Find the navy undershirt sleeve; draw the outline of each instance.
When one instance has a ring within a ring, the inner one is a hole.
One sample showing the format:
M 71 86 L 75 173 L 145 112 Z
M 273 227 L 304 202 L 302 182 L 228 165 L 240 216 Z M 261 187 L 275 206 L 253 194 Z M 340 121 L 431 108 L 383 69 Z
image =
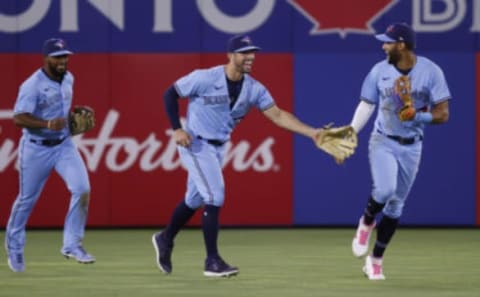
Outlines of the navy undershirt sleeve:
M 164 102 L 168 117 L 171 125 L 174 131 L 175 130 L 181 128 L 182 128 L 180 121 L 179 114 L 179 106 L 178 101 L 179 95 L 175 89 L 173 85 L 172 85 L 165 91 L 164 96 Z

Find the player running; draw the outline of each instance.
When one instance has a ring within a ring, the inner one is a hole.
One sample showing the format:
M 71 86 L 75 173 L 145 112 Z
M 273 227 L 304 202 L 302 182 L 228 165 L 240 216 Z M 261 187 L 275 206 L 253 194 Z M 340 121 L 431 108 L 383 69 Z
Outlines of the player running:
M 383 42 L 383 47 L 388 59 L 375 64 L 364 80 L 361 91 L 360 102 L 354 114 L 351 124 L 357 133 L 362 129 L 372 114 L 376 105 L 379 104 L 378 112 L 371 135 L 369 145 L 369 158 L 373 184 L 373 189 L 355 234 L 352 244 L 353 255 L 361 257 L 368 253 L 369 239 L 376 225 L 375 216 L 383 210 L 383 216 L 377 227 L 377 236 L 373 250 L 366 258 L 363 271 L 370 280 L 385 280 L 383 272 L 383 255 L 396 229 L 408 195 L 417 174 L 420 163 L 425 124 L 439 124 L 447 122 L 449 117 L 448 103 L 451 96 L 443 73 L 439 66 L 430 60 L 414 53 L 416 41 L 415 33 L 406 23 L 396 23 L 389 26 L 384 34 L 375 35 L 377 39 Z M 402 99 L 406 93 L 399 92 L 399 85 L 407 84 L 404 92 L 410 91 L 413 107 L 406 106 Z
M 45 41 L 43 46 L 44 64 L 42 68 L 37 70 L 21 85 L 14 109 L 14 121 L 16 125 L 22 127 L 23 134 L 19 145 L 19 193 L 12 207 L 5 233 L 5 245 L 8 256 L 8 265 L 13 272 L 21 272 L 25 271 L 24 248 L 26 237 L 25 228 L 30 215 L 50 174 L 55 170 L 64 181 L 71 194 L 70 205 L 66 216 L 63 237 L 63 245 L 61 252 L 66 258 L 74 258 L 81 263 L 95 263 L 95 257 L 85 251 L 82 244 L 86 224 L 90 193 L 90 185 L 85 165 L 77 149 L 72 140 L 67 121 L 72 102 L 74 77 L 67 69 L 69 57 L 72 53 L 67 47 L 64 40 L 54 38 Z
M 222 277 L 236 275 L 239 269 L 226 263 L 219 254 L 217 240 L 219 229 L 219 213 L 224 202 L 225 186 L 222 170 L 222 164 L 226 150 L 226 145 L 235 126 L 244 118 L 251 108 L 256 107 L 269 119 L 280 127 L 308 137 L 314 141 L 326 133 L 324 129 L 317 129 L 303 123 L 290 113 L 278 107 L 268 90 L 259 82 L 250 76 L 258 47 L 253 44 L 249 36 L 239 35 L 231 38 L 228 43 L 228 64 L 194 71 L 178 80 L 166 90 L 164 97 L 167 114 L 174 132 L 173 137 L 177 144 L 180 157 L 188 171 L 187 190 L 184 198 L 175 209 L 169 223 L 163 231 L 153 235 L 152 241 L 157 254 L 156 261 L 160 270 L 167 274 L 172 272 L 171 256 L 175 237 L 180 230 L 190 219 L 199 208 L 203 206 L 202 224 L 206 253 L 204 275 L 210 277 Z M 187 118 L 185 128 L 180 124 L 178 102 L 178 97 L 189 98 Z

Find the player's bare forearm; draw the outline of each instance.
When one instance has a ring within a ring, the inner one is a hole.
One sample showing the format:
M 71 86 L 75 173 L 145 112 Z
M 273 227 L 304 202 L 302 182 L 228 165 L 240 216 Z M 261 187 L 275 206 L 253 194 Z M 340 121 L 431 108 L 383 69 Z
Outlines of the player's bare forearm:
M 316 129 L 310 126 L 305 124 L 302 122 L 292 114 L 275 106 L 269 109 L 264 111 L 264 115 L 268 118 L 279 127 L 283 128 L 288 130 L 305 136 L 314 139 L 318 133 L 318 129 Z
M 448 101 L 444 101 L 434 106 L 431 111 L 432 115 L 432 124 L 439 124 L 447 122 L 449 118 L 449 108 Z
M 66 125 L 66 119 L 62 118 L 58 118 L 49 120 L 40 119 L 36 117 L 29 113 L 22 113 L 14 115 L 14 121 L 15 125 L 23 128 L 27 128 L 36 129 L 45 128 L 57 131 L 63 129 Z

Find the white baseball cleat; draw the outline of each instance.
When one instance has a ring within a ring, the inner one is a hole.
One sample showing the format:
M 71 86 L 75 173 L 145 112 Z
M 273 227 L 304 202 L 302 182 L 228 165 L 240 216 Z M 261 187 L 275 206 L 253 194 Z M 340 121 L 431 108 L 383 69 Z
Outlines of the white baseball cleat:
M 352 243 L 352 251 L 355 257 L 361 257 L 367 254 L 369 246 L 369 243 L 372 232 L 376 225 L 375 221 L 370 225 L 366 225 L 362 216 L 359 221 L 359 223 L 354 237 Z
M 369 255 L 368 257 L 367 255 L 365 262 L 365 266 L 363 267 L 363 271 L 366 276 L 367 276 L 369 280 L 385 280 L 385 277 L 383 273 L 383 259 L 381 258 L 376 258 L 371 255 Z

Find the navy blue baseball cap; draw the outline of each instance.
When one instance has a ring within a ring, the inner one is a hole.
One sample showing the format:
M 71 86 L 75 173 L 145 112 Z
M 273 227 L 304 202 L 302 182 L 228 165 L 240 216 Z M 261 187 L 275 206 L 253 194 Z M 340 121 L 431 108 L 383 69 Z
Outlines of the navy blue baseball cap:
M 415 47 L 416 41 L 416 35 L 414 31 L 408 24 L 404 23 L 395 23 L 388 26 L 385 32 L 386 33 L 375 35 L 376 39 L 377 39 L 383 42 L 404 42 L 411 45 L 413 49 Z
M 46 40 L 43 45 L 43 55 L 52 57 L 65 55 L 69 55 L 73 54 L 73 52 L 69 50 L 66 43 L 63 39 L 57 38 L 52 38 L 47 40 Z
M 228 44 L 228 52 L 237 53 L 245 52 L 250 51 L 257 51 L 261 49 L 260 47 L 254 45 L 251 39 L 248 35 L 236 35 L 229 39 Z

